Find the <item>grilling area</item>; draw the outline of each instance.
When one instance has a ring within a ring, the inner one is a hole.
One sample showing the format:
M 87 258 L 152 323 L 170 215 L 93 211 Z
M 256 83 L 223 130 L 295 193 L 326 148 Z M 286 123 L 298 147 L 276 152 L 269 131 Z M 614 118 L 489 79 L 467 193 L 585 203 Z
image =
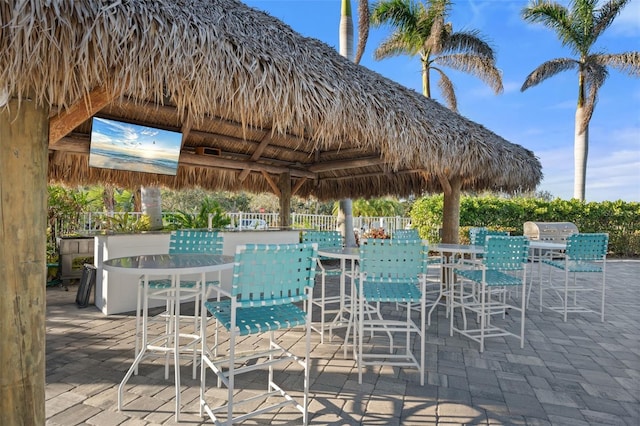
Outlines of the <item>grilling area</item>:
M 535 240 L 560 243 L 565 242 L 568 236 L 578 233 L 579 231 L 576 225 L 570 222 L 538 222 L 526 221 L 523 226 L 523 234 L 531 240 Z

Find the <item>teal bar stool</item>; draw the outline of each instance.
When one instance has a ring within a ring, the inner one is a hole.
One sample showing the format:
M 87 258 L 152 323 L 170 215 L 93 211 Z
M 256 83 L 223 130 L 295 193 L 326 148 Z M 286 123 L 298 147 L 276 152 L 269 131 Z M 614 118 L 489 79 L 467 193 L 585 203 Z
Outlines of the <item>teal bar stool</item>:
M 566 250 L 564 254 L 555 254 L 553 259 L 541 259 L 543 263 L 549 266 L 549 287 L 545 290 L 552 290 L 560 300 L 561 304 L 557 306 L 548 306 L 549 309 L 562 313 L 565 323 L 569 313 L 598 313 L 602 322 L 604 321 L 604 314 L 606 274 L 606 257 L 608 249 L 608 241 L 609 237 L 607 233 L 579 233 L 568 236 L 566 242 Z M 599 293 L 599 309 L 592 308 L 585 303 L 579 305 L 577 299 L 578 293 L 595 292 Z M 587 282 L 577 281 L 577 276 L 584 273 L 601 274 L 601 284 L 597 287 L 589 286 Z M 559 286 L 552 281 L 552 273 L 555 269 L 563 272 L 563 285 Z M 540 281 L 540 310 L 542 310 L 543 302 L 543 287 Z M 569 297 L 573 295 L 573 304 L 569 305 Z
M 417 368 L 420 384 L 424 386 L 426 323 L 426 279 L 428 253 L 419 240 L 369 239 L 360 248 L 360 262 L 358 278 L 355 283 L 357 296 L 356 323 L 356 356 L 358 372 L 358 382 L 362 383 L 363 370 L 368 366 L 387 366 Z M 419 357 L 413 353 L 412 335 L 419 339 Z M 419 306 L 419 320 L 414 320 L 411 314 L 413 305 Z M 397 304 L 400 309 L 383 309 L 383 304 Z M 381 339 L 389 345 L 384 351 L 377 345 Z M 375 315 L 371 314 L 370 306 L 376 306 Z M 365 342 L 365 335 L 369 336 Z
M 528 260 L 528 238 L 520 236 L 495 236 L 486 237 L 483 256 L 480 260 L 462 259 L 454 271 L 459 279 L 450 284 L 453 286 L 451 293 L 450 334 L 457 332 L 479 343 L 481 353 L 485 347 L 485 339 L 492 337 L 507 336 L 514 336 L 520 339 L 520 348 L 524 347 L 526 293 L 526 264 Z M 507 325 L 498 324 L 491 319 L 498 314 L 504 318 L 507 310 L 520 312 L 520 329 L 518 334 L 507 329 Z M 507 297 L 506 289 L 520 287 L 521 293 L 518 301 Z M 454 319 L 456 308 L 460 308 L 464 327 L 458 328 Z M 475 313 L 477 318 L 477 327 L 471 327 L 466 315 L 467 311 Z M 472 298 L 464 291 L 464 286 L 469 283 L 476 288 Z
M 331 296 L 326 296 L 326 283 L 327 277 L 334 276 L 340 276 L 343 272 L 340 268 L 334 265 L 329 266 L 329 261 L 336 259 L 329 259 L 323 256 L 318 256 L 318 267 L 315 274 L 320 277 L 320 296 L 313 299 L 311 307 L 317 307 L 320 311 L 320 317 L 319 326 L 315 322 L 311 325 L 312 330 L 320 333 L 321 343 L 324 343 L 324 338 L 325 330 L 329 329 L 331 331 L 330 325 L 327 321 L 326 315 L 337 314 L 340 303 L 340 296 L 339 292 Z M 303 231 L 301 237 L 302 243 L 316 243 L 319 248 L 342 248 L 344 244 L 342 234 L 338 231 L 328 231 L 310 230 L 308 231 Z
M 200 415 L 206 413 L 214 423 L 227 425 L 241 422 L 255 416 L 290 405 L 302 413 L 302 421 L 294 423 L 308 425 L 309 361 L 311 325 L 310 311 L 317 259 L 317 244 L 303 244 L 241 245 L 237 247 L 231 288 L 229 292 L 220 287 L 212 287 L 218 294 L 217 300 L 205 302 L 202 310 L 203 320 L 208 311 L 216 320 L 215 340 L 212 348 L 207 345 L 207 331 L 201 328 L 202 353 L 200 391 Z M 280 372 L 275 373 L 275 367 L 279 366 L 289 372 L 293 364 L 303 368 L 303 390 L 301 403 L 283 386 L 298 380 L 286 380 L 282 383 L 277 382 Z M 218 379 L 218 386 L 225 385 L 228 391 L 226 403 L 221 404 L 218 398 L 211 405 L 206 399 L 206 374 L 209 369 L 215 373 Z M 305 354 L 295 355 L 282 342 L 292 343 L 290 338 L 279 339 L 275 332 L 300 327 L 304 334 Z M 249 349 L 239 343 L 241 337 L 250 335 L 266 335 L 268 344 L 251 344 Z M 237 389 L 238 375 L 248 374 L 252 388 Z M 221 354 L 222 340 L 219 333 L 228 332 L 228 347 L 225 354 Z M 254 387 L 261 373 L 267 376 L 267 387 Z M 238 406 L 248 407 L 241 413 L 236 412 Z M 300 304 L 307 305 L 307 310 L 303 309 Z

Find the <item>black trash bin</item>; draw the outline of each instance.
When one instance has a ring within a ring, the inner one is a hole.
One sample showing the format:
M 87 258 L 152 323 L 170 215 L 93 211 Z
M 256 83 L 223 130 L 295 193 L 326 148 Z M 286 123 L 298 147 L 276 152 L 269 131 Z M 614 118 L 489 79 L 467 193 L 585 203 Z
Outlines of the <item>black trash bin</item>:
M 93 264 L 84 264 L 82 270 L 82 274 L 76 297 L 76 304 L 81 308 L 85 308 L 91 304 L 95 304 L 95 290 L 96 268 Z

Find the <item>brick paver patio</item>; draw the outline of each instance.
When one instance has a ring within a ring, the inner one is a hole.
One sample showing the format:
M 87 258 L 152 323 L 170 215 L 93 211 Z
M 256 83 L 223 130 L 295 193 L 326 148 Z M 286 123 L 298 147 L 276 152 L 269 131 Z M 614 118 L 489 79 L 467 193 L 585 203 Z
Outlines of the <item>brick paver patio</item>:
M 458 335 L 449 337 L 449 322 L 441 306 L 428 329 L 426 384 L 421 387 L 415 370 L 377 369 L 367 371 L 362 385 L 358 385 L 354 360 L 343 358 L 340 330 L 333 343 L 320 344 L 319 334 L 312 334 L 310 425 L 451 425 L 474 424 L 536 425 L 640 425 L 640 261 L 609 260 L 607 264 L 607 290 L 605 322 L 601 323 L 596 314 L 572 314 L 565 324 L 559 314 L 546 310 L 539 313 L 535 290 L 527 315 L 525 348 L 521 350 L 516 338 L 488 339 L 485 352 L 480 354 L 476 343 Z M 165 381 L 161 360 L 144 363 L 125 389 L 125 411 L 117 410 L 117 387 L 133 358 L 135 324 L 133 315 L 105 316 L 93 306 L 81 310 L 74 305 L 76 286 L 71 286 L 67 292 L 59 288 L 47 288 L 46 401 L 47 424 L 52 426 L 95 425 L 174 425 L 174 399 L 173 374 Z M 190 364 L 182 366 L 182 424 L 205 424 L 198 414 L 199 380 L 192 380 Z M 300 424 L 301 416 L 290 408 L 249 421 L 244 424 Z M 292 368 L 280 373 L 290 375 L 287 381 L 300 390 L 301 381 L 298 369 Z M 296 346 L 303 335 L 300 331 L 289 331 L 282 336 Z M 210 374 L 209 396 L 215 397 L 218 391 Z M 242 384 L 248 389 L 255 388 L 250 378 Z M 590 302 L 597 304 L 597 295 L 589 295 Z

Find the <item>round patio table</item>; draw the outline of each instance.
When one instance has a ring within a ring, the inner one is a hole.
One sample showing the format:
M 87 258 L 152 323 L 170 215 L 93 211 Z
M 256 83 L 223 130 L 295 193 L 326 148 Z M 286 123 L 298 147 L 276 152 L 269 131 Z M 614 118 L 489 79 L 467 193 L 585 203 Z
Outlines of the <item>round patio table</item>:
M 173 347 L 150 345 L 147 338 L 147 298 L 143 296 L 144 300 L 142 331 L 142 347 L 118 388 L 118 409 L 122 411 L 122 398 L 123 388 L 142 360 L 148 355 L 147 351 L 157 351 L 170 352 L 174 354 L 175 388 L 176 395 L 175 406 L 175 420 L 179 423 L 180 405 L 180 337 L 186 337 L 180 333 L 180 303 L 181 299 L 180 290 L 180 275 L 187 275 L 200 274 L 200 287 L 202 303 L 206 294 L 206 273 L 218 272 L 218 279 L 221 271 L 233 268 L 234 260 L 233 256 L 193 253 L 195 254 L 170 254 L 142 255 L 110 259 L 103 262 L 104 269 L 108 271 L 116 271 L 124 274 L 143 275 L 144 294 L 147 294 L 150 276 L 171 276 L 174 294 L 174 312 L 168 312 L 173 322 Z M 199 335 L 190 335 L 193 339 L 190 345 L 195 345 L 200 337 Z M 194 296 L 192 291 L 189 296 Z M 204 327 L 205 323 L 199 326 Z

